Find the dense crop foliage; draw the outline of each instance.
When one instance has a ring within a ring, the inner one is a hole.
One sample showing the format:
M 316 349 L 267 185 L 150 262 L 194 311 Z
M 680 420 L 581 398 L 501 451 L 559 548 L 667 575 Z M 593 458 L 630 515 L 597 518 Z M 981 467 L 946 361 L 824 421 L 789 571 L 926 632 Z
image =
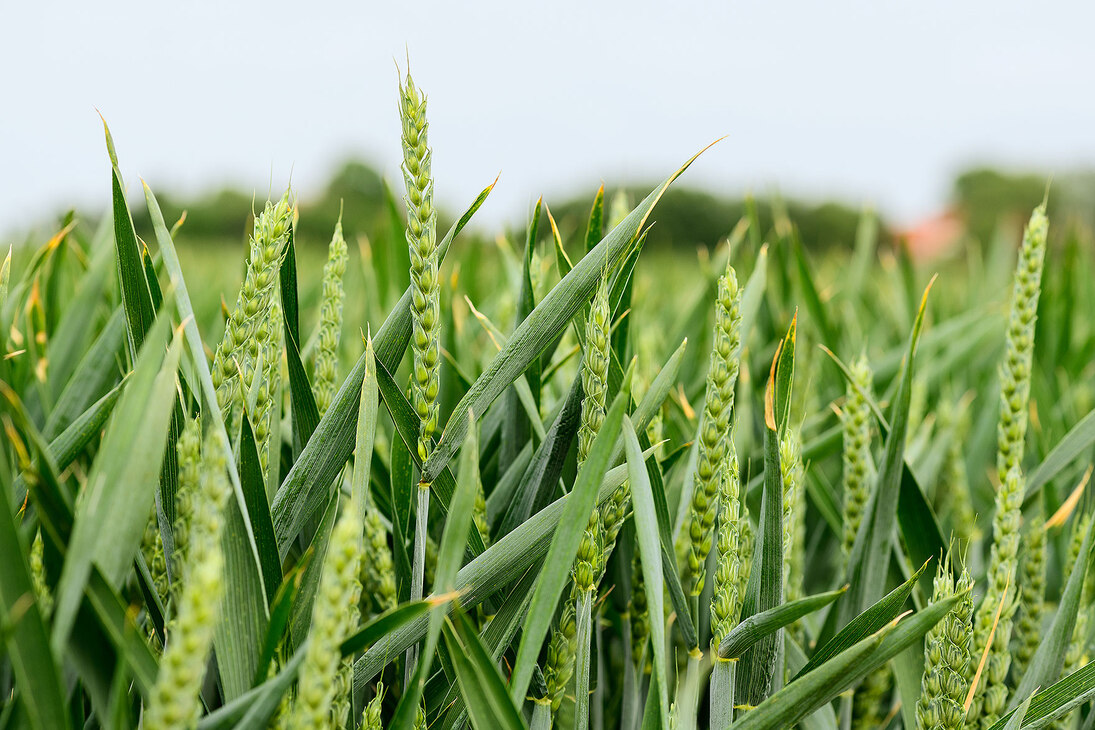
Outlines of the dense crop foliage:
M 0 727 L 336 728 L 954 728 L 1092 727 L 1095 689 L 1090 463 L 1095 451 L 1093 251 L 1090 238 L 1035 209 L 1024 232 L 943 264 L 934 279 L 903 250 L 879 246 L 877 220 L 865 213 L 856 240 L 813 261 L 788 214 L 761 219 L 752 205 L 718 248 L 690 261 L 643 248 L 661 196 L 691 161 L 633 206 L 598 190 L 581 230 L 562 229 L 541 200 L 520 238 L 491 245 L 460 234 L 493 188 L 488 186 L 451 228 L 437 227 L 425 94 L 407 75 L 399 89 L 404 206 L 389 209 L 397 235 L 349 236 L 341 217 L 307 223 L 331 231 L 321 262 L 293 239 L 302 215 L 289 191 L 256 212 L 236 292 L 216 290 L 226 257 L 205 265 L 174 243 L 177 232 L 147 186 L 126 188 L 108 131 L 110 215 L 96 228 L 71 219 L 42 248 L 13 251 L 0 269 L 0 698 Z

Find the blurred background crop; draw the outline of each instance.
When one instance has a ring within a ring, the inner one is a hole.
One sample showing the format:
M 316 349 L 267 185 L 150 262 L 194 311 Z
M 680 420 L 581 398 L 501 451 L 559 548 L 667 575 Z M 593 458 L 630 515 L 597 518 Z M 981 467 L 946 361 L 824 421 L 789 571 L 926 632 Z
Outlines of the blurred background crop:
M 491 0 L 471 4 L 418 1 L 413 3 L 318 2 L 70 3 L 17 3 L 6 8 L 0 63 L 5 75 L 0 184 L 0 243 L 39 243 L 59 229 L 69 208 L 90 224 L 107 209 L 110 174 L 97 110 L 110 123 L 131 195 L 139 177 L 153 185 L 172 220 L 187 212 L 177 239 L 184 256 L 209 272 L 208 317 L 242 276 L 242 253 L 254 205 L 291 183 L 299 201 L 302 280 L 316 282 L 334 217 L 343 202 L 348 240 L 382 239 L 401 196 L 397 69 L 408 64 L 429 99 L 436 194 L 443 225 L 500 172 L 499 184 L 472 226 L 483 243 L 498 243 L 501 231 L 520 232 L 541 194 L 565 233 L 578 231 L 597 186 L 632 200 L 702 146 L 727 136 L 700 159 L 659 207 L 648 249 L 669 253 L 686 268 L 727 234 L 753 196 L 763 219 L 786 210 L 812 255 L 851 248 L 861 211 L 877 211 L 885 244 L 902 243 L 921 262 L 954 259 L 998 236 L 1014 247 L 1020 222 L 1043 196 L 1052 176 L 1051 216 L 1087 229 L 1095 206 L 1095 98 L 1090 94 L 1095 48 L 1089 41 L 1095 5 L 1072 1 L 875 3 L 866 1 L 757 3 L 559 2 L 534 6 Z

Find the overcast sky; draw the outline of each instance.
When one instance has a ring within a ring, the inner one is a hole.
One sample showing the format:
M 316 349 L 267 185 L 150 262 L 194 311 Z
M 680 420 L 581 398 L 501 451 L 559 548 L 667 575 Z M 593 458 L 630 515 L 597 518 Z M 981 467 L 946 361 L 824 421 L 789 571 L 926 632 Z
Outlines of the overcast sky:
M 500 186 L 476 219 L 489 224 L 522 219 L 531 200 L 593 191 L 601 180 L 661 178 L 703 145 L 728 134 L 689 171 L 685 182 L 738 192 L 777 186 L 787 193 L 871 203 L 903 222 L 931 213 L 944 202 L 954 172 L 975 161 L 1060 172 L 1095 163 L 1095 2 L 889 0 L 720 3 L 477 0 L 473 2 L 147 2 L 9 2 L 0 13 L 0 231 L 23 226 L 66 205 L 104 207 L 109 195 L 109 169 L 96 108 L 110 123 L 127 182 L 143 177 L 157 190 L 195 192 L 230 182 L 264 194 L 291 181 L 304 196 L 317 189 L 346 154 L 361 154 L 396 179 L 400 152 L 396 68 L 409 48 L 414 78 L 427 93 L 437 195 L 442 207 L 463 206 L 500 171 Z

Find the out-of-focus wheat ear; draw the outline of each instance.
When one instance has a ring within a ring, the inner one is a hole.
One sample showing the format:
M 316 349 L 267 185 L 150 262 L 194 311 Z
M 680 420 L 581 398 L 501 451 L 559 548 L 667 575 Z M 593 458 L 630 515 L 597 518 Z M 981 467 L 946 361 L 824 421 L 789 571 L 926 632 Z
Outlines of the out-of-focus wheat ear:
M 1019 602 L 1017 619 L 1015 623 L 1016 645 L 1013 657 L 1016 676 L 1022 677 L 1042 640 L 1042 625 L 1045 612 L 1045 602 L 1047 547 L 1044 513 L 1040 501 L 1037 510 L 1025 527 L 1022 551 L 1019 566 Z
M 804 540 L 803 535 L 805 528 L 805 499 L 804 468 L 801 456 L 801 440 L 797 429 L 791 426 L 780 441 L 780 463 L 784 490 L 783 501 L 783 523 L 784 575 L 785 597 L 788 602 L 802 597 L 803 583 Z
M 1090 636 L 1089 631 L 1092 611 L 1093 587 L 1090 577 L 1093 571 L 1089 568 L 1088 573 L 1089 579 L 1085 581 L 1080 607 L 1076 617 L 1076 621 L 1061 673 L 1062 677 L 1068 676 L 1090 661 L 1088 656 Z M 1084 536 L 1092 527 L 1092 515 L 1088 513 L 1076 521 L 1070 541 L 1067 565 L 1064 575 L 1070 575 L 1080 553 Z
M 29 562 L 36 599 L 43 616 L 48 617 L 52 610 L 53 596 L 48 584 L 44 562 L 44 545 L 40 530 L 36 533 L 30 549 Z
M 1024 233 L 1015 274 L 1010 312 L 1006 334 L 1006 352 L 999 371 L 1000 385 L 1000 413 L 998 425 L 998 443 L 997 470 L 999 479 L 1002 484 L 1012 468 L 1021 467 L 1028 420 L 1028 406 L 1036 320 L 1048 231 L 1048 223 L 1044 203 L 1034 209 Z
M 202 705 L 199 696 L 225 584 L 221 536 L 224 524 L 223 512 L 230 494 L 224 446 L 218 445 L 206 449 L 209 455 L 203 464 L 201 483 L 193 495 L 188 534 L 188 546 L 181 576 L 181 586 L 175 618 L 169 629 L 165 648 L 144 719 L 144 727 L 153 730 L 196 726 Z
M 871 452 L 871 414 L 866 397 L 871 391 L 873 375 L 864 353 L 851 364 L 852 382 L 848 385 L 842 414 L 843 448 L 843 521 L 842 550 L 846 564 L 860 526 L 869 496 L 874 469 Z
M 949 432 L 939 490 L 940 494 L 939 514 L 949 515 L 951 530 L 962 546 L 981 539 L 971 501 L 965 449 L 970 429 L 970 419 L 967 403 L 961 402 L 950 392 L 943 396 L 938 412 L 938 421 L 941 432 Z
M 187 418 L 176 444 L 178 471 L 176 498 L 176 519 L 174 527 L 174 550 L 170 559 L 172 563 L 174 582 L 171 587 L 171 597 L 173 601 L 178 600 L 182 573 L 187 557 L 190 527 L 193 520 L 194 507 L 202 477 L 202 427 L 200 418 Z
M 375 598 L 379 613 L 395 608 L 398 600 L 392 554 L 388 541 L 388 533 L 376 506 L 368 503 L 364 525 L 364 544 L 365 554 L 361 564 L 361 581 L 363 585 L 363 595 L 365 599 Z
M 343 306 L 345 295 L 343 282 L 348 260 L 348 252 L 342 229 L 342 214 L 341 209 L 328 250 L 328 257 L 323 270 L 322 294 L 317 342 L 314 385 L 318 413 L 322 417 L 328 409 L 338 385 L 338 354 L 343 318 Z
M 967 723 L 979 721 L 981 727 L 988 729 L 1002 716 L 1006 708 L 1009 692 L 1007 677 L 1011 660 L 1010 645 L 1013 617 L 1017 603 L 1014 599 L 1022 516 L 1021 511 L 1024 494 L 1024 481 L 1017 467 L 1012 467 L 997 493 L 995 504 L 996 512 L 993 522 L 993 538 L 986 580 L 985 596 L 977 611 L 974 621 L 974 656 L 979 656 L 987 651 L 987 660 L 967 715 Z
M 290 728 L 328 728 L 331 704 L 336 699 L 337 685 L 336 679 L 341 659 L 339 646 L 350 632 L 350 608 L 355 608 L 360 589 L 357 572 L 361 553 L 362 522 L 354 500 L 346 500 L 342 506 L 343 511 L 331 534 L 316 596 L 306 652 L 300 671 L 297 699 L 290 721 Z

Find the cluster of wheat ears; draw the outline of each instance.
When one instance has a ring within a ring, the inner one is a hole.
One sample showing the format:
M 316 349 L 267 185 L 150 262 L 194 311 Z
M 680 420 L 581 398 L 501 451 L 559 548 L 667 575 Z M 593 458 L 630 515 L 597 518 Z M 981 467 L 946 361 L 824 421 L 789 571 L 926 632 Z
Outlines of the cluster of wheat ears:
M 256 213 L 243 281 L 215 348 L 202 336 L 173 238 L 152 190 L 142 187 L 152 231 L 138 237 L 110 134 L 112 213 L 93 231 L 71 221 L 39 251 L 10 253 L 0 272 L 0 481 L 0 728 L 509 728 L 978 728 L 1093 727 L 1091 505 L 1084 492 L 1095 439 L 1092 374 L 1095 253 L 1081 231 L 1051 247 L 1045 203 L 1033 210 L 1018 249 L 1006 242 L 950 266 L 934 290 L 903 250 L 878 248 L 877 220 L 865 213 L 855 246 L 812 262 L 785 215 L 766 231 L 754 210 L 676 287 L 639 265 L 656 202 L 691 160 L 632 208 L 597 193 L 584 231 L 568 232 L 537 202 L 522 247 L 500 246 L 493 264 L 456 238 L 492 190 L 487 187 L 444 235 L 438 235 L 425 96 L 407 74 L 400 85 L 405 216 L 386 256 L 406 270 L 380 282 L 363 236 L 355 253 L 372 293 L 371 325 L 344 316 L 345 280 L 359 280 L 339 218 L 330 242 L 315 314 L 298 296 L 295 202 L 288 192 Z M 1064 262 L 1042 279 L 1047 250 Z

